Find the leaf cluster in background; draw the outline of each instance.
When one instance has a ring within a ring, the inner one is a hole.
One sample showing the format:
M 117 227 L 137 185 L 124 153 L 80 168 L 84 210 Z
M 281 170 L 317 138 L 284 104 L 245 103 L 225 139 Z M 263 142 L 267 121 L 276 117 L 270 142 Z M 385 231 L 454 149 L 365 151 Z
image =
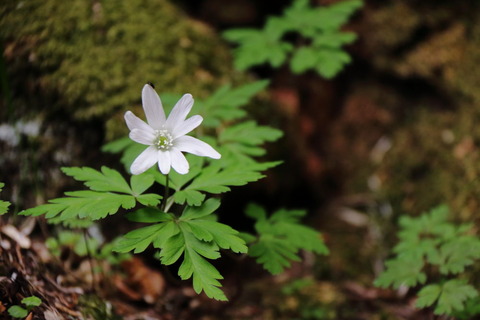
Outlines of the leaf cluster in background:
M 393 249 L 396 256 L 386 262 L 386 269 L 376 280 L 375 284 L 382 287 L 391 287 L 398 288 L 402 286 L 413 287 L 417 285 L 425 285 L 418 293 L 417 307 L 424 307 L 435 306 L 434 313 L 451 315 L 455 312 L 464 310 L 465 304 L 469 299 L 474 298 L 478 295 L 477 290 L 464 279 L 457 278 L 464 272 L 465 268 L 475 263 L 480 257 L 480 238 L 471 234 L 472 225 L 468 224 L 455 225 L 447 221 L 450 210 L 445 206 L 440 206 L 416 218 L 404 216 L 400 219 L 401 229 L 398 234 L 399 242 Z M 436 283 L 430 283 L 426 285 L 428 278 L 434 276 L 441 279 Z M 436 270 L 438 274 L 429 274 L 426 270 Z
M 222 286 L 218 280 L 223 279 L 219 272 L 207 259 L 214 260 L 220 257 L 219 249 L 228 249 L 238 253 L 248 252 L 244 240 L 238 237 L 238 232 L 227 225 L 217 222 L 215 212 L 221 204 L 219 200 L 212 198 L 204 202 L 201 206 L 195 207 L 187 206 L 180 217 L 151 208 L 138 210 L 132 213 L 128 214 L 127 218 L 132 221 L 151 224 L 147 227 L 139 228 L 128 233 L 117 243 L 115 250 L 123 253 L 132 251 L 136 253 L 142 252 L 151 244 L 159 250 L 158 257 L 163 264 L 170 265 L 182 259 L 178 272 L 181 279 L 185 280 L 193 277 L 193 287 L 197 293 L 204 291 L 208 297 L 223 301 L 228 300 L 220 288 Z
M 300 260 L 298 253 L 301 249 L 324 255 L 329 253 L 320 233 L 309 227 L 304 225 L 299 221 L 307 213 L 303 210 L 290 210 L 280 209 L 268 217 L 265 209 L 255 204 L 250 204 L 246 210 L 246 214 L 250 217 L 256 220 L 255 227 L 257 234 L 256 236 L 250 234 L 244 233 L 242 235 L 249 245 L 249 250 L 248 254 L 256 259 L 256 261 L 272 274 L 277 274 L 283 272 L 285 268 L 289 267 L 291 262 Z
M 308 0 L 295 0 L 290 8 L 286 9 L 283 15 L 279 17 L 269 17 L 263 29 L 234 29 L 224 32 L 224 38 L 239 45 L 234 51 L 235 65 L 239 70 L 244 70 L 250 67 L 266 63 L 275 68 L 279 67 L 289 59 L 290 68 L 295 73 L 302 73 L 308 70 L 314 70 L 323 77 L 329 79 L 338 74 L 351 59 L 348 53 L 344 51 L 342 47 L 353 42 L 357 38 L 354 33 L 341 31 L 342 26 L 347 22 L 349 18 L 363 3 L 359 0 L 349 0 L 333 4 L 327 7 L 311 7 Z M 295 45 L 285 39 L 285 35 L 293 33 L 297 35 Z

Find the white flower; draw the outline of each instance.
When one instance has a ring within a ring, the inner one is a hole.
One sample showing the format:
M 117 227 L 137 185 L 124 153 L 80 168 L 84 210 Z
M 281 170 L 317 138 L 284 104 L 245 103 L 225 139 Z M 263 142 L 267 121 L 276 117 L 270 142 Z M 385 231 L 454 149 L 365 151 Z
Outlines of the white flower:
M 222 156 L 208 144 L 198 139 L 185 135 L 200 125 L 203 119 L 200 115 L 195 115 L 187 119 L 186 118 L 192 107 L 194 100 L 190 94 L 185 94 L 176 104 L 167 118 L 166 118 L 160 98 L 151 85 L 146 84 L 143 88 L 142 93 L 142 103 L 148 124 L 134 115 L 131 111 L 127 111 L 124 116 L 127 125 L 130 130 L 129 136 L 133 141 L 150 146 L 138 156 L 132 164 L 130 169 L 132 174 L 137 175 L 142 173 L 149 169 L 157 162 L 160 170 L 163 174 L 168 174 L 171 167 L 180 174 L 186 174 L 189 170 L 189 164 L 182 152 L 187 152 L 195 155 L 209 157 L 214 159 L 218 159 Z

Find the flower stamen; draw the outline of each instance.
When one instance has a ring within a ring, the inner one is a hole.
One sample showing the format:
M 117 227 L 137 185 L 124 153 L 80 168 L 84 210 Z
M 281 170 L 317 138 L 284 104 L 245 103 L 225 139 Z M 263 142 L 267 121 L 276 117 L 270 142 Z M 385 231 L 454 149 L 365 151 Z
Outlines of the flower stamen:
M 153 142 L 153 145 L 159 150 L 169 150 L 172 146 L 173 148 L 173 138 L 171 134 L 166 130 L 156 130 L 155 133 L 155 138 Z

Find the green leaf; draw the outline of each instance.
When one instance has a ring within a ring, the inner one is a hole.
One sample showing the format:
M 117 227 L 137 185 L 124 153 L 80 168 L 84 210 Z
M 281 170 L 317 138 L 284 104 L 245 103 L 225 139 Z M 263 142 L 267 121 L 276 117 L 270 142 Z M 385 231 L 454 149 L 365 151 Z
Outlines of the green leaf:
M 118 171 L 102 166 L 101 172 L 91 168 L 87 167 L 65 167 L 61 170 L 67 175 L 72 177 L 78 181 L 84 181 L 85 185 L 89 187 L 91 190 L 98 191 L 103 191 L 118 192 L 122 193 L 131 194 L 132 190 L 126 181 Z
M 1 215 L 5 214 L 8 210 L 9 205 L 10 207 L 10 202 L 6 201 L 0 200 L 0 215 Z M 0 192 L 1 192 L 5 184 L 1 182 L 0 183 Z
M 407 255 L 405 254 L 393 259 L 386 261 L 386 270 L 381 273 L 374 282 L 375 285 L 381 287 L 387 287 L 391 286 L 397 288 L 404 285 L 410 287 L 412 287 L 418 284 L 424 284 L 427 278 L 425 273 L 422 270 L 424 266 L 424 261 L 418 256 Z
M 437 293 L 438 301 L 434 313 L 437 315 L 450 315 L 455 311 L 462 311 L 465 307 L 465 302 L 469 299 L 478 296 L 477 290 L 472 286 L 468 284 L 463 280 L 455 279 L 447 281 L 441 285 L 431 285 L 426 287 L 420 291 L 422 299 L 417 300 L 417 307 L 421 308 L 427 306 L 432 305 L 435 300 L 434 297 Z M 434 289 L 425 290 L 429 287 L 434 287 Z
M 239 70 L 244 70 L 252 66 L 267 63 L 277 66 L 283 63 L 282 58 L 287 56 L 287 53 L 291 50 L 292 46 L 288 44 L 284 45 L 277 33 L 270 32 L 274 29 L 271 26 L 269 31 L 249 29 L 241 30 L 232 29 L 223 33 L 224 38 L 228 40 L 240 44 L 237 48 L 233 50 L 235 59 L 234 62 L 235 67 Z
M 8 310 L 8 312 L 11 317 L 18 318 L 24 318 L 28 315 L 28 311 L 20 306 L 14 305 L 15 306 L 11 306 Z
M 254 121 L 246 121 L 226 128 L 218 137 L 220 144 L 230 144 L 229 149 L 242 148 L 242 145 L 251 146 L 258 146 L 268 141 L 272 142 L 277 140 L 284 134 L 280 130 L 265 126 L 260 126 Z M 251 148 L 249 149 L 241 149 L 245 154 L 255 156 L 263 155 L 266 151 L 262 148 Z M 255 150 L 254 152 L 247 150 Z
M 285 268 L 290 266 L 290 261 L 298 261 L 299 259 L 297 252 L 301 249 L 314 252 L 318 254 L 328 254 L 329 252 L 322 239 L 321 234 L 313 229 L 301 224 L 299 220 L 307 213 L 302 210 L 290 210 L 280 209 L 268 217 L 266 212 L 262 207 L 255 204 L 250 204 L 246 210 L 246 215 L 256 220 L 255 228 L 259 236 L 256 242 L 250 238 L 250 249 L 248 253 L 250 256 L 255 257 L 258 263 L 262 264 L 264 268 L 273 274 L 277 274 L 283 271 Z
M 439 285 L 435 284 L 431 284 L 422 288 L 418 293 L 418 298 L 415 305 L 419 308 L 423 308 L 432 306 L 437 300 L 439 297 L 442 291 L 442 287 Z
M 317 57 L 317 63 L 315 67 L 315 70 L 326 79 L 330 79 L 337 75 L 341 71 L 342 71 L 345 65 L 351 63 L 351 58 L 348 53 L 342 51 L 329 49 L 318 50 Z
M 155 242 L 162 242 L 172 237 L 180 231 L 172 219 L 171 221 L 156 224 L 141 228 L 131 231 L 119 239 L 114 246 L 113 250 L 117 252 L 125 253 L 133 250 L 134 253 L 138 253 L 142 252 L 151 244 Z
M 183 279 L 188 279 L 193 276 L 193 284 L 194 288 L 197 293 L 204 291 L 207 296 L 222 301 L 227 301 L 226 295 L 220 290 L 221 285 L 219 281 L 222 277 L 216 268 L 205 259 L 216 259 L 220 257 L 219 249 L 230 249 L 235 252 L 242 253 L 248 252 L 243 239 L 238 236 L 238 232 L 230 227 L 215 221 L 215 217 L 214 213 L 218 208 L 220 204 L 219 200 L 212 198 L 205 201 L 200 207 L 191 207 L 187 206 L 178 221 L 180 232 L 166 241 L 161 246 L 160 259 L 163 264 L 170 264 L 176 262 L 183 253 L 183 261 L 178 271 L 179 276 Z
M 195 228 L 196 232 L 192 232 L 199 240 L 212 241 L 216 243 L 220 248 L 225 249 L 229 249 L 237 253 L 245 253 L 249 250 L 245 245 L 244 240 L 239 237 L 239 232 L 230 227 L 224 224 L 213 221 L 203 220 L 193 220 L 188 222 L 188 224 L 192 229 Z
M 206 192 L 216 194 L 222 193 L 230 191 L 230 186 L 239 186 L 244 185 L 250 182 L 256 181 L 264 176 L 257 171 L 254 171 L 256 168 L 254 163 L 250 166 L 240 163 L 230 165 L 226 167 L 223 167 L 222 161 L 218 161 L 203 169 L 199 175 L 188 185 L 183 189 L 177 191 L 174 195 L 174 199 L 176 203 L 182 204 L 186 202 L 190 205 L 199 205 L 203 201 L 205 197 L 202 193 Z
M 64 193 L 69 197 L 57 198 L 49 201 L 50 203 L 42 205 L 29 209 L 23 211 L 18 214 L 23 215 L 30 215 L 37 216 L 45 213 L 47 220 L 58 215 L 61 220 L 67 220 L 75 217 L 96 220 L 104 218 L 108 215 L 115 214 L 122 207 L 129 210 L 135 206 L 135 197 L 128 195 L 123 195 L 111 193 L 91 191 L 76 191 Z
M 204 292 L 210 298 L 221 301 L 228 301 L 227 297 L 219 287 L 222 286 L 218 280 L 223 279 L 223 278 L 215 267 L 199 255 L 196 250 L 192 249 L 191 246 L 187 246 L 187 250 L 185 252 L 184 260 L 179 269 L 179 276 L 183 279 L 187 279 L 193 276 L 193 286 L 196 293 Z
M 131 221 L 136 222 L 147 223 L 151 223 L 171 221 L 172 220 L 172 216 L 166 213 L 155 208 L 143 208 L 126 214 L 126 218 Z
M 302 47 L 295 51 L 292 57 L 290 64 L 292 71 L 296 74 L 302 73 L 309 69 L 314 68 L 317 63 L 318 58 L 317 53 L 314 48 L 308 47 Z
M 284 239 L 278 238 L 271 234 L 262 234 L 256 243 L 251 246 L 248 253 L 251 256 L 256 258 L 256 261 L 272 274 L 279 274 L 286 268 L 290 266 L 290 261 L 300 261 L 300 259 L 297 255 L 298 248 L 297 248 Z
M 186 190 L 177 191 L 174 195 L 174 199 L 176 203 L 181 204 L 188 203 L 188 205 L 193 206 L 197 206 L 201 205 L 204 200 L 206 196 L 206 195 L 196 190 L 190 190 L 186 189 Z
M 441 274 L 447 274 L 451 273 L 456 274 L 464 271 L 467 266 L 471 265 L 480 258 L 480 239 L 472 236 L 463 236 L 449 240 L 440 247 L 438 260 L 429 262 L 439 265 Z
M 34 307 L 39 306 L 42 304 L 42 300 L 39 298 L 35 296 L 29 296 L 31 297 L 26 297 L 20 301 L 28 307 Z
M 47 219 L 54 218 L 54 222 L 80 221 L 74 219 L 85 219 L 87 223 L 91 220 L 96 220 L 104 218 L 108 215 L 116 214 L 120 208 L 129 209 L 133 208 L 137 201 L 144 205 L 156 206 L 162 197 L 155 194 L 140 194 L 154 183 L 153 177 L 146 175 L 132 178 L 132 189 L 118 171 L 104 167 L 101 168 L 101 172 L 88 167 L 79 168 L 73 167 L 71 168 L 61 168 L 65 173 L 80 181 L 93 190 L 75 191 L 65 193 L 66 197 L 50 200 L 49 203 L 25 210 L 19 213 L 21 215 L 38 215 L 45 214 Z
M 201 206 L 197 207 L 187 206 L 184 210 L 181 216 L 181 220 L 184 221 L 195 219 L 203 218 L 213 213 L 219 208 L 220 204 L 220 200 L 215 198 L 210 198 Z
M 246 111 L 241 108 L 245 105 L 258 93 L 266 88 L 269 83 L 269 80 L 261 80 L 233 88 L 229 85 L 225 85 L 221 87 L 216 91 L 206 100 L 196 102 L 196 107 L 199 114 L 203 116 L 205 120 L 202 125 L 209 128 L 217 128 L 222 122 L 236 120 L 241 118 L 247 115 Z
M 136 196 L 140 195 L 153 185 L 154 181 L 155 181 L 153 176 L 149 174 L 143 174 L 139 175 L 132 175 L 130 184 L 131 184 L 133 194 Z

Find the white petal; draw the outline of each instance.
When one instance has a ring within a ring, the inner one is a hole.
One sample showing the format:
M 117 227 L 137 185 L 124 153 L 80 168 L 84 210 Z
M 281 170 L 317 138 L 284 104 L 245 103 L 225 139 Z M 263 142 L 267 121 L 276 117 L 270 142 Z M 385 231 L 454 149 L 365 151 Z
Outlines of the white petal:
M 170 171 L 171 164 L 171 160 L 170 151 L 166 151 L 158 150 L 157 152 L 158 166 L 160 171 L 164 174 L 168 174 Z
M 150 130 L 151 131 L 146 131 L 139 129 L 133 129 L 129 134 L 130 139 L 138 143 L 146 145 L 152 145 L 154 140 L 155 140 L 155 135 L 152 129 L 149 126 Z
M 146 131 L 153 131 L 153 129 L 146 123 L 142 120 L 136 116 L 130 111 L 127 111 L 124 116 L 127 126 L 130 130 L 136 129 L 140 129 Z
M 158 159 L 157 154 L 157 150 L 155 147 L 151 146 L 146 149 L 135 159 L 130 168 L 131 173 L 135 175 L 141 174 L 147 170 L 151 167 L 156 163 Z
M 143 108 L 145 112 L 148 124 L 155 130 L 159 130 L 165 123 L 165 115 L 162 104 L 160 98 L 154 89 L 148 83 L 143 87 L 142 94 L 142 102 Z
M 185 157 L 178 149 L 174 148 L 170 149 L 171 163 L 172 168 L 180 174 L 184 174 L 188 173 L 189 169 L 189 164 Z
M 186 117 L 192 108 L 194 101 L 191 94 L 185 94 L 175 105 L 168 117 L 165 124 L 168 129 L 172 131 L 186 119 Z
M 203 119 L 200 115 L 195 115 L 184 121 L 173 129 L 172 135 L 174 139 L 182 136 L 190 132 L 196 128 L 202 123 Z
M 174 147 L 181 151 L 187 152 L 195 155 L 209 157 L 215 159 L 220 159 L 221 155 L 214 149 L 208 144 L 200 140 L 190 136 L 182 136 L 174 140 Z

